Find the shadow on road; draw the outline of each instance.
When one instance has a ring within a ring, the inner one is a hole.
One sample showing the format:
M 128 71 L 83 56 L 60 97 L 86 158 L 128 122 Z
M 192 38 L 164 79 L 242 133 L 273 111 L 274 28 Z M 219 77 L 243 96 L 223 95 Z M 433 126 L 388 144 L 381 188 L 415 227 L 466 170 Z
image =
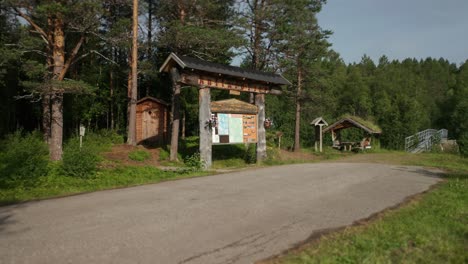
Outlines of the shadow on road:
M 420 174 L 424 176 L 433 178 L 437 178 L 439 179 L 444 177 L 446 173 L 441 170 L 435 169 L 427 169 L 415 167 L 411 167 L 399 166 L 401 167 L 393 168 L 393 170 L 408 172 Z

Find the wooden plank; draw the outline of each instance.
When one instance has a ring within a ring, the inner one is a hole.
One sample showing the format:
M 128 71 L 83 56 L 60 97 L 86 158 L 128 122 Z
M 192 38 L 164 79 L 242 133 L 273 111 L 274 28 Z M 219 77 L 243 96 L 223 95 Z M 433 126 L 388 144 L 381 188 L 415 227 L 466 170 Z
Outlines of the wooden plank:
M 210 168 L 212 164 L 212 130 L 209 124 L 209 120 L 211 119 L 210 100 L 211 101 L 210 89 L 206 87 L 201 87 L 199 90 L 199 117 L 200 139 L 199 149 L 200 151 L 200 158 L 202 162 L 204 169 Z

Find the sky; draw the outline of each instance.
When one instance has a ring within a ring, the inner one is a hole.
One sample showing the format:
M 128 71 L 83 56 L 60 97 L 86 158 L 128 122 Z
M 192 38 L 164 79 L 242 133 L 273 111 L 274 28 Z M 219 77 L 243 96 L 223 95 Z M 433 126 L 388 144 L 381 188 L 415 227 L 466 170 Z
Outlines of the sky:
M 318 15 L 319 25 L 324 29 L 333 30 L 333 35 L 328 39 L 332 44 L 332 49 L 338 52 L 346 63 L 359 62 L 364 54 L 368 55 L 375 63 L 384 54 L 391 60 L 396 59 L 401 60 L 407 58 L 423 59 L 428 57 L 437 58 L 443 57 L 453 63 L 459 64 L 468 59 L 468 0 L 329 0 Z

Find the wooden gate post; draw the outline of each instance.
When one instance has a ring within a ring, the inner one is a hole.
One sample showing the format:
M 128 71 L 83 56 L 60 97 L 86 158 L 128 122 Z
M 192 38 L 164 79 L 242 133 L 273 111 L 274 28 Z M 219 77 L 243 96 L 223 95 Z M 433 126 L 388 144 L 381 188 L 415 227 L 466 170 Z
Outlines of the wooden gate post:
M 210 168 L 212 164 L 212 130 L 209 122 L 211 118 L 211 108 L 210 110 L 211 102 L 211 98 L 210 89 L 203 86 L 201 86 L 199 90 L 199 114 L 200 142 L 199 146 L 200 154 L 200 158 L 203 165 L 204 169 Z
M 267 156 L 266 149 L 266 133 L 264 125 L 265 119 L 265 95 L 263 94 L 257 93 L 255 96 L 255 103 L 258 108 L 258 131 L 257 152 L 257 162 L 259 162 L 265 160 Z
M 178 161 L 178 144 L 179 134 L 180 112 L 180 97 L 181 87 L 179 82 L 180 78 L 179 72 L 177 68 L 173 67 L 170 72 L 171 74 L 173 88 L 172 107 L 172 121 L 171 140 L 170 157 L 170 161 Z

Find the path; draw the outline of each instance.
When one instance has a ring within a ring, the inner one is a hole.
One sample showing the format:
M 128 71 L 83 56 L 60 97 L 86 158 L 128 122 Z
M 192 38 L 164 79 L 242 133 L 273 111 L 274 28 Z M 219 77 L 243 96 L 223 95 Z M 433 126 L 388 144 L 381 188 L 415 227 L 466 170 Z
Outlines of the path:
M 346 225 L 401 202 L 405 197 L 424 191 L 440 180 L 435 173 L 418 167 L 394 166 L 380 164 L 323 163 L 291 165 L 250 170 L 219 175 L 175 181 L 116 190 L 104 191 L 70 197 L 33 202 L 0 208 L 0 263 L 231 263 L 250 263 L 279 253 L 306 239 L 314 231 Z

